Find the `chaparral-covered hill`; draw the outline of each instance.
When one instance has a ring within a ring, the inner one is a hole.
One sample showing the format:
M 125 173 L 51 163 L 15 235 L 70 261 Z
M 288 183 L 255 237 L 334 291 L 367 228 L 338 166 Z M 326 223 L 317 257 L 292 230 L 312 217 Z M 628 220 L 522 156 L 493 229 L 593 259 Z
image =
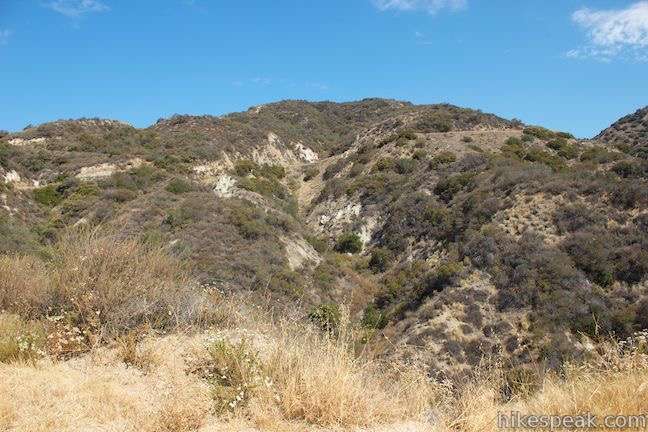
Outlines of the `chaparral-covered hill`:
M 648 326 L 648 138 L 647 108 L 622 119 L 591 140 L 451 105 L 417 105 L 393 100 L 369 99 L 350 103 L 286 101 L 253 107 L 246 112 L 217 117 L 176 115 L 141 130 L 115 120 L 89 119 L 55 121 L 0 136 L 0 252 L 42 255 L 71 227 L 100 226 L 164 247 L 185 263 L 204 285 L 226 292 L 251 292 L 267 297 L 280 308 L 301 308 L 305 316 L 334 325 L 342 309 L 349 311 L 351 321 L 365 329 L 360 343 L 377 355 L 424 367 L 431 376 L 461 375 L 486 358 L 502 358 L 514 369 L 541 362 L 555 368 L 567 359 L 586 357 L 601 337 L 624 338 Z

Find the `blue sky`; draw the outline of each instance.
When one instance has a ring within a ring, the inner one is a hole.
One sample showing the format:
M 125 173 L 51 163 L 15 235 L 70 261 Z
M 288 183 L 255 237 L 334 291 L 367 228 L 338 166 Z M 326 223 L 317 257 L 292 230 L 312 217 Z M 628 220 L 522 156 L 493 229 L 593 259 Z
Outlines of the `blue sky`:
M 257 104 L 284 99 L 348 101 L 369 97 L 395 98 L 420 103 L 448 102 L 575 133 L 579 136 L 592 136 L 621 116 L 648 104 L 648 1 L 551 0 L 141 0 L 0 0 L 0 129 L 17 130 L 29 125 L 61 118 L 98 117 L 121 119 L 141 128 L 173 113 L 218 114 L 243 110 Z

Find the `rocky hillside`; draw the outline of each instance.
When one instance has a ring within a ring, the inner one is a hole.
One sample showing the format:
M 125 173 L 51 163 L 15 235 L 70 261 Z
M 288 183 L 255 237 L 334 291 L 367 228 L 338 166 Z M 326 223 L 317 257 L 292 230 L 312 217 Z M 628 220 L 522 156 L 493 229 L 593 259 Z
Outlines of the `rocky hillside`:
M 569 358 L 587 356 L 598 339 L 613 335 L 621 339 L 648 326 L 648 211 L 648 160 L 645 109 L 614 124 L 592 140 L 575 140 L 571 135 L 451 105 L 416 105 L 392 100 L 370 99 L 351 103 L 284 101 L 225 116 L 174 116 L 141 130 L 113 120 L 92 119 L 57 121 L 0 137 L 0 253 L 43 254 L 70 227 L 104 225 L 164 246 L 187 263 L 203 284 L 226 292 L 254 291 L 284 306 L 300 305 L 305 315 L 330 331 L 347 309 L 353 322 L 365 329 L 361 344 L 381 355 L 424 366 L 432 375 L 461 374 L 486 358 L 502 358 L 514 369 L 541 361 L 554 368 Z
M 622 148 L 630 149 L 636 152 L 646 152 L 648 147 L 648 106 L 620 119 L 609 127 L 601 132 L 596 139 L 613 145 Z

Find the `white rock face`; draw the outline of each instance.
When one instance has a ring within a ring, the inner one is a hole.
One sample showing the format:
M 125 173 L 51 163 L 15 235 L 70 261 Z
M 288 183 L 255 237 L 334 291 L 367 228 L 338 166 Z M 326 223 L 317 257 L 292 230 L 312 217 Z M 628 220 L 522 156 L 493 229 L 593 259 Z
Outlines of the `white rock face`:
M 270 143 L 259 148 L 255 148 L 252 152 L 251 157 L 254 162 L 260 165 L 266 164 L 275 165 L 280 165 L 284 166 L 292 164 L 299 161 L 295 155 L 291 150 L 287 150 L 280 146 L 276 143 Z
M 226 174 L 222 174 L 217 180 L 215 185 L 213 189 L 217 196 L 224 198 L 228 198 L 233 196 L 233 190 L 236 184 L 236 180 L 232 177 Z
M 294 145 L 299 153 L 299 157 L 305 161 L 309 163 L 311 163 L 319 160 L 319 156 L 311 149 L 303 145 L 303 144 L 299 142 Z
M 42 137 L 38 137 L 40 138 L 25 139 L 19 138 L 15 138 L 8 141 L 11 145 L 17 146 L 21 146 L 33 144 L 39 144 L 45 142 L 46 138 Z
M 317 265 L 321 260 L 321 258 L 311 245 L 301 238 L 295 239 L 282 238 L 281 241 L 285 244 L 286 255 L 288 262 L 289 268 L 294 271 L 302 267 L 305 262 L 313 262 Z
M 118 170 L 115 164 L 106 163 L 87 167 L 82 167 L 80 171 L 76 176 L 78 179 L 86 180 L 109 177 Z
M 377 226 L 377 222 L 376 218 L 371 217 L 366 219 L 364 224 L 362 226 L 359 235 L 360 239 L 365 247 L 370 241 Z
M 144 161 L 139 158 L 129 160 L 125 165 L 121 166 L 110 163 L 105 163 L 93 166 L 86 167 L 82 167 L 80 171 L 76 176 L 78 178 L 82 180 L 90 180 L 108 177 L 117 172 L 128 171 L 126 170 L 137 168 L 143 165 Z
M 325 225 L 331 222 L 335 223 L 342 222 L 351 222 L 353 218 L 359 215 L 362 207 L 361 204 L 356 204 L 350 203 L 338 211 L 334 213 L 326 214 L 321 215 L 319 221 L 321 225 Z
M 218 160 L 210 161 L 203 164 L 197 165 L 192 168 L 193 172 L 206 184 L 211 184 L 215 183 L 220 175 L 224 172 L 234 167 L 234 164 L 226 152 L 222 152 L 222 158 Z
M 280 142 L 280 138 L 275 133 L 271 132 L 269 132 L 267 136 L 268 142 L 273 145 L 278 143 Z
M 19 174 L 14 170 L 7 172 L 4 176 L 4 182 L 7 183 L 17 183 L 21 181 L 21 178 Z

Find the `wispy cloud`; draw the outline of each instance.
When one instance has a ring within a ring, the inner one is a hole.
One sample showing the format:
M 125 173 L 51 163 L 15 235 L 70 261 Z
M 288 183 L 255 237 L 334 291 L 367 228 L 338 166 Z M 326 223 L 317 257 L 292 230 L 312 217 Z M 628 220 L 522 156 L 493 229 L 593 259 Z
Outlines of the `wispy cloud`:
M 431 14 L 434 14 L 443 9 L 458 10 L 465 8 L 467 5 L 467 0 L 373 0 L 373 4 L 380 10 L 391 10 L 412 11 L 421 10 L 426 11 Z
M 54 0 L 47 3 L 46 6 L 51 9 L 68 17 L 76 18 L 91 13 L 97 13 L 109 11 L 110 9 L 106 4 L 99 0 Z
M 7 45 L 10 37 L 12 33 L 10 30 L 6 29 L 0 29 L 0 45 Z
M 648 1 L 640 1 L 623 9 L 607 10 L 595 10 L 587 8 L 579 9 L 572 14 L 572 20 L 586 31 L 588 40 L 587 44 L 579 48 L 571 50 L 566 53 L 566 57 L 579 59 L 590 58 L 608 62 L 616 58 L 623 57 L 641 61 L 648 59 Z

